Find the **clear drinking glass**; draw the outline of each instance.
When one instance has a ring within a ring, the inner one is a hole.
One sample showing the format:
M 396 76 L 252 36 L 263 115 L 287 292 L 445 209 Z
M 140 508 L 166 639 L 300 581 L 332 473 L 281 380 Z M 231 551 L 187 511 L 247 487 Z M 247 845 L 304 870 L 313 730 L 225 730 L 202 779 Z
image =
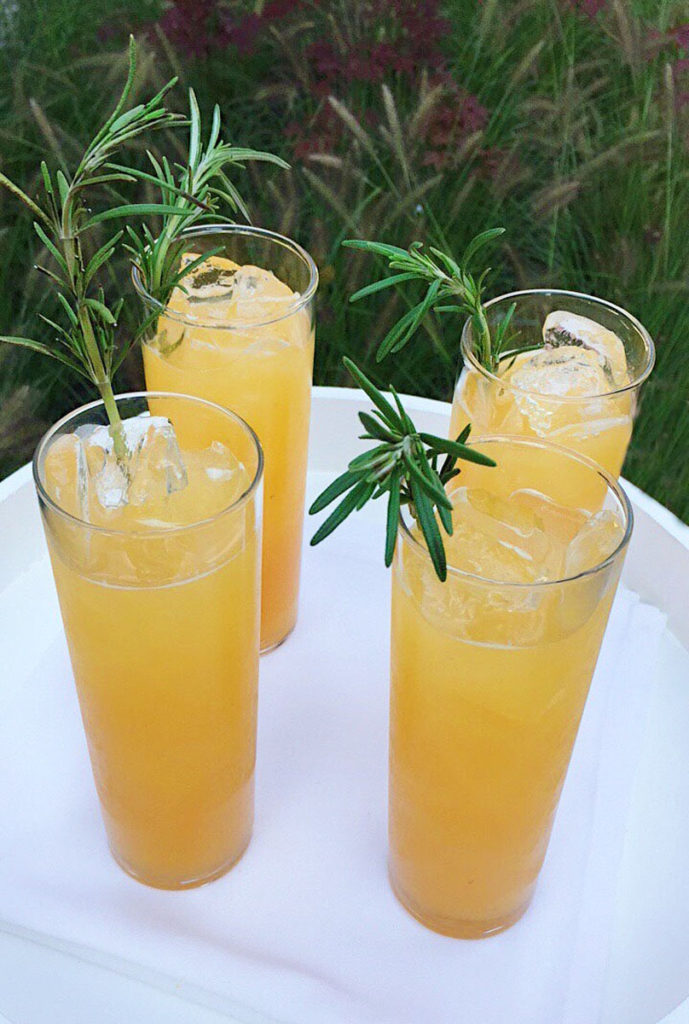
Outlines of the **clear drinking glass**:
M 217 225 L 189 231 L 184 259 L 219 249 L 200 273 L 227 271 L 226 283 L 219 282 L 217 289 L 201 276 L 201 290 L 186 297 L 177 290 L 165 310 L 145 293 L 138 271 L 134 271 L 134 282 L 148 307 L 160 313 L 143 346 L 144 366 L 148 388 L 194 394 L 236 410 L 257 432 L 265 453 L 265 467 L 261 647 L 265 651 L 281 643 L 295 626 L 297 617 L 314 345 L 314 298 L 318 282 L 317 268 L 309 254 L 293 241 L 263 229 L 233 225 Z M 252 267 L 233 284 L 232 269 Z M 265 276 L 269 270 L 282 286 Z
M 89 447 L 87 424 L 107 424 L 103 403 L 94 401 L 55 423 L 39 443 L 34 459 L 34 477 L 102 813 L 113 857 L 130 875 L 160 889 L 196 886 L 225 872 L 241 857 L 252 831 L 259 647 L 261 447 L 252 429 L 234 413 L 199 399 L 170 394 L 136 393 L 116 398 L 122 419 L 145 413 L 168 418 L 174 428 L 185 466 L 186 486 L 171 494 L 155 491 L 154 477 L 133 460 L 127 506 L 108 508 L 110 479 L 100 498 L 94 497 L 94 475 L 80 475 L 99 453 Z M 148 459 L 168 454 L 166 440 Z
M 502 360 L 496 375 L 485 368 L 477 358 L 471 321 L 466 322 L 461 339 L 462 365 L 453 400 L 451 431 L 453 438 L 470 422 L 474 437 L 496 433 L 547 439 L 586 455 L 617 477 L 620 473 L 631 436 L 641 386 L 654 367 L 655 349 L 647 330 L 631 314 L 607 301 L 568 291 L 544 289 L 510 293 L 490 301 L 484 306 L 492 335 L 514 302 L 515 310 L 510 323 L 510 354 Z M 547 316 L 558 310 L 591 320 L 617 335 L 624 348 L 627 367 L 619 372 L 616 380 L 591 368 L 545 366 L 537 373 L 525 371 L 523 362 L 544 346 L 542 328 Z
M 499 464 L 493 469 L 462 463 L 461 485 L 489 489 L 492 496 L 508 499 L 517 478 L 527 507 L 534 490 L 549 480 L 544 508 L 554 530 L 569 530 L 568 518 L 603 511 L 614 513 L 616 538 L 610 554 L 586 570 L 548 582 L 528 584 L 489 579 L 449 566 L 447 582 L 437 580 L 428 552 L 406 517 L 401 518 L 393 570 L 392 597 L 389 828 L 391 884 L 402 904 L 427 927 L 452 936 L 478 937 L 502 930 L 518 920 L 529 904 L 547 848 L 552 824 L 632 529 L 630 502 L 613 477 L 589 460 L 547 442 L 491 437 L 475 444 Z M 456 525 L 460 517 L 458 489 L 454 493 Z

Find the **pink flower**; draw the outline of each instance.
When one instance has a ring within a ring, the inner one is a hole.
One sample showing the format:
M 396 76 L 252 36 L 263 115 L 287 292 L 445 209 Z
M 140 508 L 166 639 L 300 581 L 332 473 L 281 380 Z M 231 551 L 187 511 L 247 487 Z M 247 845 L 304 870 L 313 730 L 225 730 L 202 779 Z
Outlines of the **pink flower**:
M 213 0 L 176 0 L 175 4 L 168 9 L 160 20 L 160 28 L 173 45 L 178 48 L 188 57 L 202 57 L 207 55 L 211 48 L 211 37 L 208 30 L 208 23 L 214 9 Z
M 448 88 L 446 101 L 436 105 L 430 113 L 423 128 L 423 136 L 429 147 L 422 161 L 426 164 L 441 168 L 451 164 L 459 147 L 470 136 L 484 129 L 488 121 L 489 113 L 486 107 L 472 94 L 465 92 L 455 82 Z
M 332 78 L 340 72 L 342 67 L 342 60 L 332 44 L 324 40 L 320 40 L 311 44 L 306 51 L 306 57 L 308 61 L 312 62 L 319 75 L 326 78 Z
M 398 0 L 392 3 L 413 44 L 414 51 L 422 58 L 426 54 L 430 55 L 431 48 L 443 42 L 452 29 L 452 23 L 438 14 L 439 5 L 438 0 Z
M 380 68 L 371 60 L 369 55 L 352 53 L 347 59 L 343 67 L 344 77 L 350 81 L 356 81 L 371 82 L 376 80 L 382 76 Z
M 417 67 L 417 63 L 413 56 L 397 53 L 395 60 L 395 70 L 402 74 L 411 75 Z

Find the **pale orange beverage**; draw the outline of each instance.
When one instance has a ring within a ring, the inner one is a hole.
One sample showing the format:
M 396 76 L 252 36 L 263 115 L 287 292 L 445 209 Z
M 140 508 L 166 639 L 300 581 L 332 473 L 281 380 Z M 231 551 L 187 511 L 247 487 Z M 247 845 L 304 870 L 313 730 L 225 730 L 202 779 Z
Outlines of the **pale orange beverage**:
M 389 829 L 391 883 L 406 908 L 428 927 L 451 936 L 478 937 L 505 929 L 524 913 L 536 885 L 631 531 L 631 509 L 615 481 L 589 461 L 549 444 L 522 440 L 488 439 L 474 444 L 498 463 L 495 469 L 465 463 L 452 491 L 455 531 L 446 541 L 449 568 L 447 582 L 439 582 L 417 528 L 402 520 L 393 569 L 391 671 Z M 546 492 L 538 490 L 544 473 L 551 482 Z M 590 504 L 581 506 L 580 494 L 587 493 Z M 523 453 L 539 455 L 523 461 Z
M 497 433 L 551 440 L 589 457 L 615 476 L 620 474 L 631 436 L 641 385 L 651 372 L 655 356 L 653 343 L 647 331 L 633 316 L 609 302 L 581 294 L 554 290 L 532 290 L 504 295 L 486 303 L 486 315 L 492 335 L 513 304 L 515 308 L 510 325 L 511 339 L 495 373 L 489 372 L 477 359 L 473 324 L 468 320 L 462 336 L 462 365 L 453 400 L 451 435 L 456 437 L 467 423 L 471 423 L 473 437 Z
M 88 405 L 55 425 L 39 445 L 34 466 L 41 510 L 101 809 L 113 856 L 126 871 L 145 884 L 168 889 L 195 886 L 220 875 L 235 863 L 248 844 L 252 830 L 259 642 L 260 560 L 260 445 L 245 423 L 228 411 L 188 397 L 140 395 L 117 398 L 121 415 L 144 442 L 131 444 L 130 478 L 124 477 L 109 446 L 102 403 Z M 148 434 L 167 418 L 174 429 Z
M 318 280 L 315 265 L 306 252 L 290 240 L 260 229 L 232 226 L 195 231 L 187 236 L 182 266 L 202 254 L 222 249 L 181 281 L 157 319 L 142 349 L 147 387 L 197 395 L 235 410 L 256 430 L 265 453 L 261 644 L 263 651 L 276 646 L 293 630 L 297 618 L 314 346 L 313 300 Z M 135 281 L 141 292 L 142 286 L 135 271 Z

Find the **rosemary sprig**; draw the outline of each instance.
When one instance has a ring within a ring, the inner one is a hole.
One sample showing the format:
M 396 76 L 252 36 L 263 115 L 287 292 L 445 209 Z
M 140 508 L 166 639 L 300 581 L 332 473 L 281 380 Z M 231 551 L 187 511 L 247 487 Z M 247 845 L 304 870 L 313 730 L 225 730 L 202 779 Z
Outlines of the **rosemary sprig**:
M 175 83 L 175 78 L 147 102 L 128 107 L 137 64 L 135 40 L 130 36 L 128 76 L 119 99 L 113 111 L 87 147 L 74 173 L 59 168 L 52 177 L 45 161 L 40 162 L 44 198 L 37 202 L 1 173 L 0 183 L 22 201 L 34 215 L 34 229 L 50 258 L 50 266 L 36 266 L 54 282 L 58 299 L 66 317 L 65 326 L 40 315 L 55 334 L 48 343 L 30 338 L 0 335 L 0 341 L 28 348 L 58 361 L 95 384 L 102 398 L 112 427 L 116 450 L 123 459 L 126 454 L 120 420 L 112 388 L 112 378 L 127 351 L 116 352 L 115 330 L 123 299 L 110 304 L 96 280 L 113 256 L 123 235 L 122 229 L 116 232 L 94 252 L 87 256 L 87 237 L 95 226 L 104 221 L 133 214 L 166 213 L 159 203 L 117 206 L 93 215 L 84 198 L 88 189 L 135 181 L 132 171 L 111 162 L 111 158 L 121 147 L 146 131 L 174 125 L 183 119 L 165 109 L 162 100 Z
M 202 140 L 201 116 L 194 91 L 190 89 L 189 141 L 188 154 L 184 164 L 175 163 L 172 167 L 165 156 L 160 161 L 148 151 L 152 173 L 135 170 L 128 171 L 139 178 L 156 184 L 160 192 L 161 204 L 166 207 L 162 228 L 156 236 L 146 223 L 137 231 L 131 225 L 127 227 L 128 249 L 141 274 L 146 291 L 164 306 L 175 286 L 192 267 L 179 268 L 179 258 L 185 247 L 184 230 L 203 222 L 229 220 L 219 212 L 221 205 L 226 204 L 231 211 L 240 213 L 250 222 L 249 212 L 239 192 L 228 175 L 228 167 L 242 167 L 249 160 L 269 162 L 288 170 L 289 165 L 274 154 L 228 144 L 220 139 L 221 119 L 219 105 L 214 107 L 210 132 L 205 147 Z M 213 254 L 207 253 L 196 262 L 200 263 Z
M 471 317 L 478 359 L 492 372 L 496 372 L 507 340 L 510 321 L 514 310 L 514 306 L 491 335 L 482 301 L 483 286 L 490 268 L 485 269 L 477 280 L 469 271 L 470 262 L 480 249 L 505 232 L 503 228 L 491 228 L 475 236 L 459 261 L 431 245 L 426 252 L 421 242 L 415 242 L 406 250 L 400 247 L 379 242 L 356 239 L 343 241 L 343 245 L 375 254 L 384 258 L 395 273 L 360 289 L 349 298 L 353 302 L 392 286 L 401 286 L 413 281 L 427 282 L 428 287 L 422 300 L 405 313 L 387 334 L 379 346 L 376 359 L 380 362 L 387 354 L 398 352 L 409 342 L 429 312 L 463 314 Z
M 316 515 L 339 497 L 345 496 L 317 530 L 311 540 L 311 545 L 316 545 L 330 534 L 355 510 L 359 510 L 369 501 L 388 495 L 385 553 L 385 566 L 391 565 L 396 543 L 400 508 L 406 504 L 419 524 L 438 578 L 444 582 L 447 575 L 446 557 L 440 525 L 448 536 L 452 534 L 452 503 L 445 489 L 446 484 L 460 473 L 457 460 L 471 461 L 486 466 L 495 466 L 494 461 L 466 444 L 470 431 L 470 425 L 453 441 L 417 430 L 394 388 L 390 388 L 394 406 L 350 359 L 344 357 L 344 364 L 376 407 L 370 412 L 360 412 L 359 417 L 365 431 L 360 438 L 378 442 L 375 447 L 351 460 L 346 471 L 334 480 L 311 505 L 308 513 Z

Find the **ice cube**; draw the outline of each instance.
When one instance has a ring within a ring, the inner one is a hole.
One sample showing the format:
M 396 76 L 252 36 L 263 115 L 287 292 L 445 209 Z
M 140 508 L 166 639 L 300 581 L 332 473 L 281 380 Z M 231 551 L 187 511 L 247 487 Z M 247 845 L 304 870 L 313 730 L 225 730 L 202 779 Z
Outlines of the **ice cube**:
M 251 264 L 240 266 L 226 258 L 214 255 L 183 277 L 173 292 L 168 303 L 169 310 L 206 326 L 225 322 L 229 325 L 263 323 L 281 318 L 298 301 L 299 296 L 269 270 Z M 199 256 L 195 253 L 186 253 L 182 259 L 182 267 L 187 266 Z M 220 342 L 214 335 L 207 343 L 216 345 Z M 166 342 L 166 348 L 170 349 L 170 342 Z
M 166 418 L 144 414 L 138 418 L 148 424 L 136 448 L 136 457 L 130 460 L 128 502 L 134 505 L 143 505 L 149 502 L 167 498 L 171 493 L 184 489 L 187 485 L 187 476 L 184 463 L 172 424 Z M 128 420 L 124 423 L 129 424 L 133 420 Z
M 439 584 L 430 562 L 406 564 L 407 581 L 424 617 L 437 629 L 473 642 L 502 646 L 526 645 L 537 642 L 544 629 L 547 609 L 544 589 L 528 585 L 538 583 L 545 575 L 545 570 L 532 551 L 542 549 L 547 540 L 528 510 L 512 506 L 511 499 L 500 498 L 484 490 L 462 487 L 452 493 L 454 530 L 451 537 L 443 536 L 449 565 L 489 583 L 478 582 L 462 574 L 450 572 L 445 583 Z M 504 584 L 526 584 L 526 586 L 508 586 Z
M 629 379 L 625 349 L 623 343 L 615 333 L 589 318 L 566 311 L 553 311 L 547 317 L 543 326 L 543 336 L 546 349 L 570 349 L 574 347 L 595 355 L 597 363 L 602 369 L 609 385 L 621 386 L 627 383 Z
M 585 397 L 608 393 L 611 383 L 595 352 L 575 345 L 562 345 L 558 347 L 548 347 L 538 350 L 516 365 L 508 380 L 519 389 L 545 396 L 565 397 L 578 396 Z M 525 408 L 521 410 L 529 415 L 539 411 L 538 399 L 526 395 Z M 554 409 L 546 405 L 542 411 L 552 417 Z
M 73 433 L 56 438 L 47 451 L 44 468 L 44 474 L 47 490 L 60 507 L 70 514 L 82 520 L 88 520 L 88 476 L 83 447 L 78 438 Z
M 215 508 L 222 507 L 228 507 L 242 495 L 249 486 L 250 478 L 245 466 L 228 447 L 218 441 L 213 441 L 211 445 L 196 456 L 199 468 L 203 473 L 206 479 L 212 486 L 209 490 L 209 499 L 215 503 Z
M 266 322 L 283 316 L 298 299 L 297 295 L 271 272 L 257 266 L 247 265 L 238 269 L 235 275 L 234 297 L 234 309 L 236 319 L 251 322 Z
M 256 330 L 256 341 L 243 350 L 242 355 L 249 358 L 262 358 L 276 355 L 290 347 L 290 341 L 276 331 L 273 331 L 269 328 Z
M 87 495 L 87 508 L 91 511 L 91 496 L 94 495 L 99 505 L 106 510 L 126 506 L 129 482 L 126 464 L 118 460 L 114 453 L 114 442 L 109 426 L 89 425 L 79 426 L 75 432 L 81 453 L 80 464 L 80 480 L 79 485 Z
M 632 422 L 630 415 L 622 415 L 617 417 L 599 418 L 583 418 L 578 422 L 567 423 L 550 431 L 550 439 L 567 447 L 574 447 L 579 443 L 587 442 L 592 438 L 614 430 L 624 430 L 631 433 Z M 593 408 L 587 408 L 587 412 L 594 414 L 597 410 Z
M 248 488 L 250 481 L 249 474 L 233 452 L 219 441 L 214 441 L 206 449 L 185 451 L 185 462 L 188 485 L 169 494 L 151 498 L 141 510 L 136 510 L 138 521 L 148 525 L 181 525 L 211 518 L 229 508 Z
M 405 564 L 406 584 L 420 606 L 424 617 L 437 629 L 473 642 L 509 647 L 529 646 L 562 637 L 563 625 L 568 632 L 579 628 L 599 605 L 601 594 L 600 581 L 583 580 L 571 585 L 564 600 L 563 588 L 538 586 L 577 573 L 582 566 L 573 567 L 576 559 L 586 568 L 597 564 L 615 549 L 620 540 L 622 528 L 617 517 L 607 511 L 591 516 L 582 509 L 570 508 L 535 490 L 518 490 L 505 497 L 477 488 L 458 487 L 452 494 L 454 534 L 444 539 L 449 565 L 497 585 L 478 583 L 458 573 L 449 573 L 447 582 L 439 585 L 429 561 L 421 563 L 414 559 Z
M 228 259 L 213 255 L 183 276 L 174 289 L 168 301 L 167 308 L 171 313 L 182 317 L 187 321 L 221 321 L 227 319 L 233 300 L 235 274 L 239 265 Z M 184 339 L 179 323 L 174 321 L 174 317 L 162 317 L 161 322 L 169 337 L 157 344 L 166 355 Z M 183 254 L 181 261 L 182 271 L 201 255 L 192 252 Z
M 524 508 L 528 508 L 536 518 L 540 527 L 556 542 L 565 545 L 569 544 L 587 521 L 587 513 L 581 509 L 564 506 L 548 496 L 534 489 L 525 488 L 514 491 L 509 500 Z
M 209 258 L 192 270 L 182 278 L 179 284 L 179 290 L 185 293 L 186 301 L 191 304 L 202 302 L 229 301 L 233 298 L 236 280 L 236 273 L 239 268 L 237 264 L 230 260 L 216 255 Z M 199 258 L 201 254 L 195 253 L 185 253 L 181 260 L 181 270 Z
M 219 441 L 213 441 L 204 454 L 204 471 L 209 480 L 216 482 L 221 481 L 226 483 L 232 480 L 241 470 L 241 464 L 229 449 Z
M 234 282 L 235 286 L 235 295 L 238 300 L 253 300 L 257 293 L 260 291 L 263 280 L 268 278 L 267 272 L 252 268 L 245 267 L 238 270 L 235 276 Z
M 624 534 L 624 528 L 619 516 L 610 510 L 602 510 L 588 518 L 582 527 L 568 545 L 565 558 L 565 571 L 568 576 L 573 576 L 594 568 L 612 554 L 620 544 Z
M 117 454 L 112 427 L 104 425 L 79 427 L 76 432 L 82 451 L 86 472 L 83 485 L 102 509 L 118 509 L 130 504 L 139 505 L 155 502 L 186 486 L 187 481 L 186 472 L 172 424 L 164 417 L 144 413 L 121 421 L 127 456 L 123 459 Z
M 445 542 L 448 560 L 453 566 L 485 578 L 503 582 L 530 583 L 548 578 L 553 545 L 537 515 L 525 505 L 511 499 L 501 498 L 481 488 L 458 487 L 452 494 L 454 532 Z

